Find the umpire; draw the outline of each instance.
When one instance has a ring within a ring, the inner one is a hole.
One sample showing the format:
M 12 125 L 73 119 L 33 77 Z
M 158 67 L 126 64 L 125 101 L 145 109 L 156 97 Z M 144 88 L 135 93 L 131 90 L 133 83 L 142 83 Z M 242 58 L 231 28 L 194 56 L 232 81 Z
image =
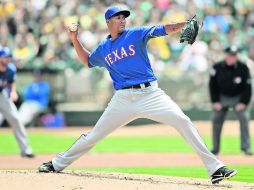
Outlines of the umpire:
M 213 111 L 212 122 L 213 127 L 212 131 L 213 135 L 213 146 L 212 153 L 218 156 L 220 149 L 220 138 L 223 124 L 227 113 L 229 108 L 233 108 L 240 123 L 241 143 L 241 150 L 247 155 L 252 155 L 250 141 L 249 128 L 248 124 L 249 120 L 249 109 L 247 108 L 251 98 L 251 80 L 250 73 L 248 68 L 245 64 L 238 60 L 237 55 L 238 50 L 236 46 L 231 46 L 224 49 L 225 55 L 225 59 L 219 62 L 214 64 L 210 72 L 209 88 Z

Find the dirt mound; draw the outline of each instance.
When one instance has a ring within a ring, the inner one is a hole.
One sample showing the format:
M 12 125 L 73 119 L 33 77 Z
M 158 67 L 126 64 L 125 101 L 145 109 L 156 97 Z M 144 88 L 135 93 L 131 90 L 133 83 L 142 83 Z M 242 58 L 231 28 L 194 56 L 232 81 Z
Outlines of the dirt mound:
M 169 177 L 149 175 L 140 175 L 116 173 L 101 173 L 95 172 L 73 171 L 65 171 L 61 173 L 39 173 L 36 171 L 14 170 L 2 170 L 0 173 L 0 184 L 1 190 L 17 190 L 15 189 L 24 190 L 65 190 L 63 189 L 72 190 L 92 189 L 115 190 L 136 190 L 140 189 L 145 190 L 151 190 L 158 189 L 162 190 L 166 189 L 183 190 L 199 190 L 203 189 L 210 190 L 210 189 L 217 190 L 231 190 L 253 190 L 253 184 L 228 181 L 224 181 L 217 185 L 212 185 L 208 179 L 199 179 L 187 178 Z

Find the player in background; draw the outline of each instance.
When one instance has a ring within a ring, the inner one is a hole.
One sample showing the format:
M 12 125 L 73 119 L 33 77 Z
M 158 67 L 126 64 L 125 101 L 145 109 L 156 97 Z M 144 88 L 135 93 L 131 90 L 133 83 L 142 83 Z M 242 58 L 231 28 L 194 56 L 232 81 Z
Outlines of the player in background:
M 16 73 L 17 71 L 16 65 L 12 62 L 12 54 L 9 48 L 7 47 L 1 47 L 0 49 L 4 51 L 5 51 L 5 55 L 6 55 L 5 59 L 8 65 L 8 67 Z M 2 125 L 5 119 L 3 115 L 0 113 L 0 126 Z M 6 89 L 9 94 L 10 90 L 11 89 Z
M 35 69 L 33 73 L 33 77 L 34 77 L 33 81 L 27 85 L 24 91 L 23 96 L 23 101 L 18 111 L 19 113 L 20 119 L 23 125 L 26 126 L 29 124 L 37 117 L 42 113 L 46 111 L 48 107 L 50 92 L 50 86 L 48 82 L 44 80 L 41 72 L 39 69 Z
M 11 126 L 14 132 L 15 137 L 18 143 L 21 153 L 21 157 L 33 158 L 34 154 L 32 153 L 32 149 L 30 148 L 28 139 L 25 128 L 20 121 L 19 118 L 18 114 L 17 109 L 13 102 L 17 100 L 18 96 L 16 90 L 15 80 L 16 78 L 16 73 L 14 69 L 9 66 L 8 53 L 5 52 L 3 48 L 0 51 L 0 111 L 1 113 Z
M 94 51 L 90 52 L 79 42 L 77 33 L 73 28 L 69 28 L 69 34 L 72 42 L 80 59 L 86 67 L 92 68 L 97 66 L 106 68 L 109 72 L 113 82 L 115 93 L 104 112 L 94 127 L 89 133 L 80 135 L 80 137 L 68 150 L 57 155 L 51 161 L 42 164 L 39 168 L 39 172 L 57 172 L 61 171 L 77 159 L 96 145 L 96 143 L 118 128 L 138 118 L 148 118 L 174 127 L 193 148 L 197 153 L 203 162 L 213 183 L 217 183 L 222 180 L 236 175 L 237 171 L 228 168 L 209 151 L 190 119 L 181 110 L 176 103 L 158 87 L 157 79 L 152 70 L 146 47 L 148 41 L 152 38 L 169 35 L 181 31 L 186 22 L 176 23 L 146 27 L 141 27 L 125 28 L 126 24 L 126 18 L 130 15 L 130 11 L 122 9 L 118 7 L 109 7 L 105 13 L 105 18 L 108 28 L 109 34 L 98 46 Z

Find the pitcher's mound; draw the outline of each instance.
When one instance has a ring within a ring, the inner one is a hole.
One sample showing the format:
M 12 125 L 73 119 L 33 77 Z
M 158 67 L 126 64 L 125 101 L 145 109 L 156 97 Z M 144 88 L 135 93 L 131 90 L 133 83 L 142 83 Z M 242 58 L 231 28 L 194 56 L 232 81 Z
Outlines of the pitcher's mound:
M 253 184 L 228 181 L 224 181 L 217 185 L 212 185 L 209 179 L 184 178 L 149 175 L 114 173 L 106 173 L 79 171 L 69 171 L 67 170 L 61 173 L 38 173 L 37 171 L 15 170 L 0 170 L 0 184 L 1 190 L 64 190 L 79 190 L 86 189 L 93 190 L 98 189 L 109 190 L 155 190 L 153 189 L 166 190 L 170 189 L 179 190 L 204 190 L 202 189 L 211 190 L 209 189 L 218 190 L 230 189 L 235 190 L 253 190 Z

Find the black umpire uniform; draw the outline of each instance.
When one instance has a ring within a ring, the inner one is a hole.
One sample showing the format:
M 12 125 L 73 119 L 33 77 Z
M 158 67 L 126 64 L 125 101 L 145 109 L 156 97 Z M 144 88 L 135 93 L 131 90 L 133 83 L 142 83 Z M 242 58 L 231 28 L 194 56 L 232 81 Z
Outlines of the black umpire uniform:
M 216 156 L 220 150 L 220 138 L 223 124 L 227 113 L 229 108 L 233 108 L 240 123 L 241 143 L 241 150 L 247 155 L 252 155 L 250 142 L 249 127 L 248 125 L 249 121 L 249 112 L 248 105 L 250 102 L 252 90 L 251 87 L 251 80 L 250 73 L 248 67 L 237 59 L 237 49 L 234 45 L 225 49 L 225 53 L 226 55 L 225 60 L 214 64 L 210 72 L 209 88 L 210 92 L 210 96 L 213 107 L 213 114 L 212 118 L 213 130 L 212 129 L 213 137 L 213 147 L 212 151 Z

